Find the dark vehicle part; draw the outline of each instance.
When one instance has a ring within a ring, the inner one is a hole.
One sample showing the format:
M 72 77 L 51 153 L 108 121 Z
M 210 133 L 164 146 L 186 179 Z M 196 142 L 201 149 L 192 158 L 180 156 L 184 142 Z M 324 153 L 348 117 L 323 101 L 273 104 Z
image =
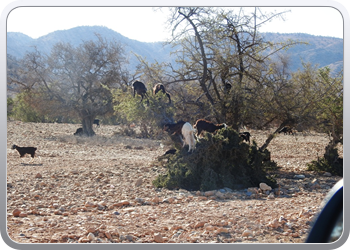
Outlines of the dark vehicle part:
M 333 242 L 339 239 L 342 234 L 343 230 L 343 179 L 338 181 L 335 186 L 331 189 L 325 198 L 323 202 L 323 208 L 316 220 L 314 224 L 306 241 L 306 243 L 328 243 Z

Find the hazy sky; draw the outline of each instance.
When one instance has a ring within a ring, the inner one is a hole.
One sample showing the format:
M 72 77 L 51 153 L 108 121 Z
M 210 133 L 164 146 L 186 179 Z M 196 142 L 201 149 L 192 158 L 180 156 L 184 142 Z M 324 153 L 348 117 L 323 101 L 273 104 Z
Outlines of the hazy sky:
M 169 30 L 166 29 L 166 17 L 167 10 L 156 11 L 151 7 L 20 7 L 11 11 L 8 17 L 7 24 L 7 31 L 14 32 L 21 32 L 33 38 L 37 38 L 57 30 L 64 30 L 79 26 L 104 26 L 118 32 L 126 37 L 144 42 L 163 41 L 169 36 Z M 279 12 L 289 10 L 284 16 L 286 20 L 277 19 L 267 24 L 260 30 L 261 32 L 298 33 L 306 33 L 314 35 L 327 36 L 343 38 L 343 22 L 341 14 L 335 9 L 331 7 L 274 7 L 266 8 L 266 7 L 261 10 L 271 11 L 275 10 Z

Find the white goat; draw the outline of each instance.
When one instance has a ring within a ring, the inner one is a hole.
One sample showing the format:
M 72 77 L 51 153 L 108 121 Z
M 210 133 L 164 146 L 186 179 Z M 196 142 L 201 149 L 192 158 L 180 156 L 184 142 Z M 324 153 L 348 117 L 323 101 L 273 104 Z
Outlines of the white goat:
M 186 144 L 189 145 L 189 149 L 188 152 L 193 151 L 195 148 L 195 139 L 194 134 L 195 130 L 193 128 L 190 123 L 186 122 L 182 127 L 181 132 L 184 138 L 183 144 L 183 148 Z

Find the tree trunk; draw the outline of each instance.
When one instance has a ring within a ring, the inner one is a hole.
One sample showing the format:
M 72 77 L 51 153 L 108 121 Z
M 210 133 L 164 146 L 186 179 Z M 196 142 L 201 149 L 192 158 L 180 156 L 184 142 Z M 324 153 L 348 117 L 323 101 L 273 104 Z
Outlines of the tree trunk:
M 290 120 L 288 120 L 283 122 L 282 122 L 280 126 L 273 132 L 275 133 L 270 134 L 263 145 L 259 150 L 262 152 L 266 149 L 269 144 L 280 130 L 287 125 L 290 124 Z
M 82 119 L 83 132 L 84 134 L 85 135 L 90 137 L 95 135 L 95 133 L 93 129 L 93 128 L 92 124 L 93 126 L 94 117 L 90 116 L 87 116 Z

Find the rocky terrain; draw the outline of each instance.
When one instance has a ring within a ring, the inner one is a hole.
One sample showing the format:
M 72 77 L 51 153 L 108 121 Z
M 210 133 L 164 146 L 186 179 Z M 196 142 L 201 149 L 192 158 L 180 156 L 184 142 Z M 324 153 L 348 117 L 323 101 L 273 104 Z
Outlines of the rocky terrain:
M 322 156 L 328 141 L 327 135 L 310 132 L 305 134 L 299 133 L 295 136 L 281 134 L 271 142 L 268 148 L 271 152 L 272 159 L 282 168 L 275 174 L 280 188 L 272 190 L 263 185 L 242 190 L 231 190 L 226 188 L 204 192 L 196 191 L 159 189 L 153 186 L 152 181 L 159 174 L 165 172 L 165 168 L 156 159 L 168 149 L 162 141 L 126 137 L 117 133 L 123 127 L 103 125 L 95 130 L 97 135 L 92 138 L 76 137 L 72 135 L 79 125 L 73 124 L 60 124 L 26 123 L 15 121 L 8 121 L 7 158 L 7 226 L 9 238 L 18 243 L 222 243 L 297 243 L 304 242 L 325 195 L 340 178 L 326 173 L 305 172 L 307 163 Z M 11 149 L 13 144 L 20 146 L 36 146 L 38 156 L 32 164 L 28 155 L 21 159 L 17 151 Z M 269 132 L 251 130 L 252 138 L 261 146 Z

